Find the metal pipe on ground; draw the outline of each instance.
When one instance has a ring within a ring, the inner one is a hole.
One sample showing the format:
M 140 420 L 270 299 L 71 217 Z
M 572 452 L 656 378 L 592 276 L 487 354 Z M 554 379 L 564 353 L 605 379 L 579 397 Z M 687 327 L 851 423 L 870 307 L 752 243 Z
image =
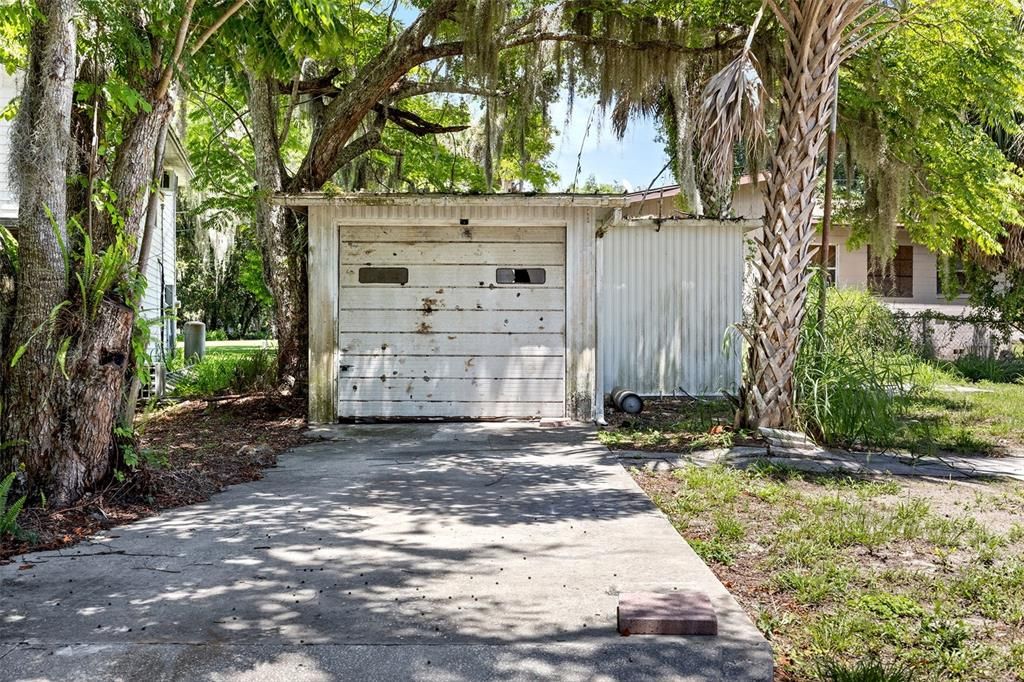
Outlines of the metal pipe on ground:
M 638 414 L 643 411 L 644 403 L 642 398 L 636 393 L 624 387 L 616 387 L 612 389 L 611 396 L 612 402 L 619 410 L 629 414 Z

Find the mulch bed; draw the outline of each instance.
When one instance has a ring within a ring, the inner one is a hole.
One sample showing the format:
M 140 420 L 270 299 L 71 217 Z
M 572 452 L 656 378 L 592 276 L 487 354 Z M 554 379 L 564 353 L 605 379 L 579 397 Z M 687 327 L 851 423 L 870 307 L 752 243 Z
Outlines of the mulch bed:
M 177 404 L 140 419 L 140 451 L 151 453 L 163 463 L 158 466 L 145 464 L 121 481 L 112 478 L 103 488 L 86 495 L 76 506 L 59 510 L 26 507 L 18 519 L 19 526 L 35 541 L 5 542 L 0 548 L 0 564 L 24 552 L 56 549 L 74 544 L 99 531 L 153 515 L 165 509 L 203 502 L 229 485 L 261 479 L 265 468 L 275 466 L 278 454 L 306 442 L 305 402 L 267 395 L 213 400 L 194 400 Z
M 644 399 L 644 410 L 639 415 L 630 415 L 617 409 L 609 403 L 606 407 L 605 417 L 607 422 L 606 431 L 660 431 L 666 436 L 658 442 L 645 442 L 641 439 L 608 444 L 609 449 L 676 453 L 722 446 L 727 442 L 732 445 L 762 445 L 763 441 L 754 433 L 746 431 L 737 431 L 735 427 L 735 410 L 731 403 L 719 398 L 662 397 Z M 720 445 L 715 440 L 724 441 Z

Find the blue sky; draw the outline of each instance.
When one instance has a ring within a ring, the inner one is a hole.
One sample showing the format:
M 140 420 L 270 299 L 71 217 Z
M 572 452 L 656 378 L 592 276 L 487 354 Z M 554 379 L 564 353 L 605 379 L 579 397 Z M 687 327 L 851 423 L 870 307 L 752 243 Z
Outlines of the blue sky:
M 567 117 L 567 105 L 564 95 L 561 100 L 552 104 L 550 112 L 555 129 L 562 132 L 554 141 L 555 147 L 550 159 L 555 164 L 561 179 L 552 190 L 565 190 L 573 183 L 579 156 L 581 168 L 578 181 L 581 185 L 592 174 L 599 183 L 622 183 L 629 191 L 635 188 L 646 189 L 668 160 L 662 144 L 655 141 L 657 133 L 651 120 L 632 120 L 623 141 L 616 139 L 609 122 L 595 107 L 594 100 L 576 97 L 571 117 Z M 419 10 L 404 2 L 399 4 L 394 16 L 403 25 L 408 25 L 418 16 Z M 675 181 L 667 170 L 656 185 L 669 184 Z
M 561 134 L 554 140 L 555 148 L 550 158 L 555 164 L 561 179 L 556 189 L 561 190 L 568 188 L 573 182 L 579 157 L 581 168 L 578 181 L 581 185 L 591 174 L 600 183 L 620 182 L 629 190 L 647 188 L 668 160 L 662 143 L 656 141 L 657 132 L 652 120 L 632 120 L 622 141 L 617 139 L 607 117 L 603 117 L 592 99 L 577 98 L 569 117 L 565 97 L 551 106 L 551 119 L 555 129 L 561 129 Z M 674 181 L 670 171 L 666 171 L 655 185 L 669 184 Z

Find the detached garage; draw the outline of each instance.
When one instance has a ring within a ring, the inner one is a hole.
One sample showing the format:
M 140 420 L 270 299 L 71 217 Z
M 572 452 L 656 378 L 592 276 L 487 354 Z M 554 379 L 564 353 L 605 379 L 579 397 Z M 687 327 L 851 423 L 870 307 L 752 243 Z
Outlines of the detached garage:
M 738 359 L 720 351 L 726 321 L 740 320 L 745 223 L 697 221 L 628 221 L 621 219 L 622 196 L 540 195 L 321 195 L 281 196 L 281 203 L 309 212 L 310 421 L 316 423 L 365 418 L 567 418 L 586 421 L 602 418 L 605 393 L 624 379 L 643 394 L 665 394 L 667 385 L 707 393 L 733 387 L 738 377 Z M 659 252 L 659 257 L 638 259 L 619 245 L 636 243 Z M 676 259 L 680 247 L 693 252 Z M 616 310 L 621 301 L 631 309 Z M 606 270 L 614 281 L 603 282 Z

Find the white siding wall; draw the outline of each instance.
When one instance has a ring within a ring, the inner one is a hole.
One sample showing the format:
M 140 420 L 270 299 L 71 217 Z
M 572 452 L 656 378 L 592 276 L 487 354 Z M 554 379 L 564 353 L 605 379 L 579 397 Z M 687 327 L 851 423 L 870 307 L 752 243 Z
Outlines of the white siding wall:
M 163 295 L 165 285 L 176 285 L 176 239 L 175 230 L 176 208 L 176 196 L 174 192 L 162 189 L 156 225 L 146 270 L 147 284 L 142 303 L 141 314 L 144 319 L 154 320 L 166 316 Z M 151 326 L 150 354 L 155 361 L 163 361 L 163 351 L 173 350 L 174 321 L 166 319 Z
M 0 220 L 7 222 L 15 220 L 17 216 L 17 201 L 12 190 L 13 184 L 9 175 L 11 143 L 10 138 L 11 121 L 0 120 Z M 8 75 L 4 69 L 0 66 L 0 111 L 5 110 L 8 104 L 19 95 L 18 84 L 13 76 Z
M 913 261 L 913 298 L 885 298 L 889 302 L 928 305 L 942 305 L 950 303 L 937 287 L 938 256 L 923 246 L 914 244 L 907 233 L 901 230 L 897 235 L 896 243 L 900 245 L 912 245 L 914 250 Z M 837 282 L 840 287 L 867 288 L 868 270 L 868 251 L 866 246 L 850 249 L 847 245 L 850 235 L 850 229 L 843 227 L 836 227 L 830 237 L 832 243 L 837 245 Z M 967 300 L 965 296 L 958 299 L 962 303 Z
M 722 341 L 741 318 L 744 262 L 743 227 L 704 220 L 663 224 L 659 232 L 652 227 L 613 226 L 602 239 L 603 265 L 599 298 L 599 332 L 600 368 L 606 393 L 619 384 L 645 395 L 677 395 L 679 387 L 692 395 L 711 395 L 725 389 L 734 390 L 740 379 L 739 343 L 734 342 L 726 353 Z

